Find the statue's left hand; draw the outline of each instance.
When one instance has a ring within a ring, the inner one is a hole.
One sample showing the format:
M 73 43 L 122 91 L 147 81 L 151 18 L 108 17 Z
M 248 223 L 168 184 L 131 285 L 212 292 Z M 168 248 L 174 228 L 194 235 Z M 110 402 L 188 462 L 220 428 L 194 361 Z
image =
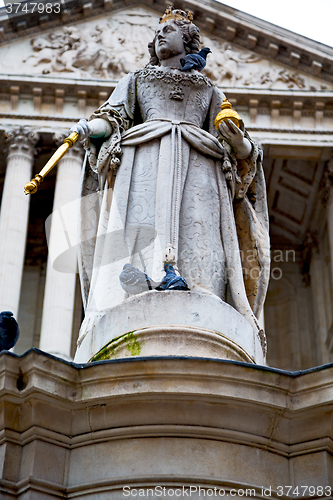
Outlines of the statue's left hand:
M 112 132 L 112 127 L 108 121 L 102 118 L 97 118 L 92 120 L 88 122 L 85 118 L 79 120 L 79 122 L 70 129 L 69 133 L 76 132 L 79 134 L 80 141 L 89 137 L 96 138 L 106 138 L 110 136 Z
M 79 120 L 79 122 L 74 125 L 69 131 L 69 133 L 76 132 L 79 134 L 79 139 L 81 140 L 85 139 L 91 135 L 91 129 L 88 122 L 85 118 Z
M 219 126 L 219 130 L 221 134 L 224 139 L 232 148 L 234 152 L 237 159 L 245 159 L 250 155 L 252 147 L 250 141 L 244 136 L 244 132 L 241 130 L 229 119 L 228 122 L 229 126 L 223 121 Z

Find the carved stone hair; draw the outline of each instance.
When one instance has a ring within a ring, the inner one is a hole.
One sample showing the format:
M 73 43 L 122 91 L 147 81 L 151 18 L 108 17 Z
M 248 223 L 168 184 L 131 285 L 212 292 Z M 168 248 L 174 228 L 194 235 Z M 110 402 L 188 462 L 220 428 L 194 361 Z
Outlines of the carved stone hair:
M 200 39 L 199 28 L 190 21 L 186 20 L 172 20 L 181 30 L 183 35 L 185 50 L 185 54 L 195 53 L 199 52 Z M 156 34 L 154 38 L 148 45 L 148 49 L 150 56 L 150 60 L 148 65 L 159 65 L 159 61 L 155 51 Z

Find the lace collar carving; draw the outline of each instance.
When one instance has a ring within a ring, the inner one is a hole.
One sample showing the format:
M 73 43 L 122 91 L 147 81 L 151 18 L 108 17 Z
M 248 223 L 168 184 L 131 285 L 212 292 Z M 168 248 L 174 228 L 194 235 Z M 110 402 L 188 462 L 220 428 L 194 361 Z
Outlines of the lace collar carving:
M 148 65 L 144 68 L 136 71 L 135 74 L 139 79 L 143 79 L 147 81 L 160 80 L 166 83 L 180 84 L 188 86 L 193 84 L 200 85 L 214 86 L 212 81 L 204 75 L 198 72 L 194 74 L 190 73 L 183 72 L 179 70 L 172 70 L 166 71 L 157 66 Z

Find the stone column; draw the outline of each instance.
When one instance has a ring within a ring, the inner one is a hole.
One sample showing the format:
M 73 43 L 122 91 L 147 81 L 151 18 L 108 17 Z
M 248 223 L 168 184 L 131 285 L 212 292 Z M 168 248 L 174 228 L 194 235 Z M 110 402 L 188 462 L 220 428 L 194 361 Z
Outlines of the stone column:
M 66 359 L 71 359 L 70 355 L 76 278 L 75 269 L 70 272 L 62 272 L 54 268 L 54 263 L 50 256 L 55 254 L 59 238 L 59 227 L 57 214 L 62 213 L 61 208 L 79 198 L 79 188 L 83 155 L 83 150 L 81 146 L 73 146 L 66 154 L 58 164 L 54 201 L 49 240 L 49 256 L 47 266 L 46 280 L 43 309 L 40 343 L 40 349 Z M 62 143 L 61 137 L 59 135 L 54 138 Z
M 331 288 L 333 285 L 333 158 L 328 161 L 324 174 L 325 186 L 326 190 L 324 198 L 327 203 L 327 228 L 329 245 L 330 255 L 331 284 Z M 333 289 L 331 292 L 333 293 Z
M 333 294 L 333 157 L 327 162 L 324 174 L 325 188 L 324 195 L 324 199 L 327 203 L 327 210 L 326 214 L 327 222 L 327 230 L 329 246 L 330 264 L 330 279 L 329 281 L 330 285 L 329 302 Z M 331 352 L 330 350 L 333 326 L 332 324 L 326 324 L 325 348 L 325 352 L 326 355 L 324 359 L 329 359 Z M 328 318 L 329 323 L 331 318 Z
M 17 127 L 6 131 L 6 140 L 8 144 L 7 165 L 3 191 L 0 216 L 0 310 L 10 310 L 17 318 L 26 243 L 30 198 L 24 194 L 24 185 L 32 178 L 34 158 L 34 146 L 39 138 L 37 133 L 28 127 Z
M 326 176 L 327 200 L 327 223 L 329 243 L 330 248 L 331 264 L 331 269 L 332 283 L 333 281 L 333 184 L 332 186 L 333 180 L 333 158 L 328 163 L 326 167 L 326 173 L 325 171 Z
M 317 338 L 316 347 L 316 364 L 324 364 L 329 362 L 328 350 L 326 345 L 327 333 L 327 326 L 325 304 L 325 289 L 323 285 L 323 281 L 322 256 L 316 252 L 313 252 L 310 271 L 311 281 L 310 280 L 312 299 L 314 307 L 315 333 Z

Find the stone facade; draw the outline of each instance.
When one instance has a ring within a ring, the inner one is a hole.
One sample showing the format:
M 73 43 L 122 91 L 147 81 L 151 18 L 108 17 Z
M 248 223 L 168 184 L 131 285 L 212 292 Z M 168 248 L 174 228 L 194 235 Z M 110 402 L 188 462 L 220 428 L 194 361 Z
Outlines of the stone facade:
M 287 369 L 306 368 L 332 361 L 332 275 L 331 181 L 333 90 L 332 74 L 333 49 L 286 31 L 212 1 L 200 7 L 187 1 L 185 8 L 192 8 L 205 45 L 210 46 L 213 52 L 205 71 L 221 88 L 242 117 L 251 135 L 263 147 L 270 216 L 272 252 L 271 282 L 265 307 L 266 334 L 269 340 L 267 360 L 270 365 Z M 89 116 L 111 93 L 120 77 L 129 71 L 143 67 L 148 61 L 146 47 L 165 5 L 127 3 L 124 10 L 119 3 L 97 1 L 93 4 L 78 4 L 69 12 L 43 19 L 36 12 L 26 19 L 23 13 L 8 19 L 4 12 L 0 19 L 2 42 L 0 49 L 1 94 L 0 99 L 1 128 L 0 145 L 3 156 L 1 161 L 0 184 L 3 200 L 1 224 L 5 227 L 9 219 L 14 220 L 14 209 L 7 208 L 6 199 L 13 199 L 10 185 L 11 143 L 6 138 L 13 128 L 22 127 L 35 134 L 34 150 L 28 167 L 21 180 L 12 179 L 17 187 L 29 180 L 31 167 L 37 174 L 57 145 L 56 136 L 66 133 L 69 127 L 82 116 Z M 6 236 L 1 243 L 6 246 L 1 252 L 11 256 L 13 248 L 22 250 L 26 241 L 25 256 L 18 254 L 11 286 L 12 300 L 8 292 L 2 309 L 13 309 L 24 328 L 14 352 L 21 353 L 31 346 L 42 347 L 68 359 L 74 355 L 77 336 L 82 317 L 82 310 L 78 280 L 73 276 L 51 277 L 51 265 L 46 269 L 48 252 L 43 224 L 52 211 L 54 196 L 74 195 L 76 180 L 62 176 L 60 164 L 45 180 L 38 194 L 14 203 L 23 203 L 20 213 L 30 213 L 26 222 L 21 218 L 21 244 Z M 47 340 L 50 323 L 55 328 L 51 308 L 66 319 L 66 326 L 62 325 L 61 349 Z M 7 290 L 10 268 L 3 259 L 1 280 Z M 48 299 L 50 287 L 60 304 Z M 73 181 L 73 188 L 64 186 Z M 53 284 L 58 279 L 57 292 Z M 65 286 L 67 297 L 62 297 Z
M 2 368 L 0 377 L 1 421 L 5 427 L 1 434 L 1 467 L 2 471 L 1 498 L 5 500 L 17 499 L 48 500 L 59 498 L 99 500 L 124 499 L 132 487 L 132 495 L 152 498 L 178 496 L 185 499 L 191 486 L 191 497 L 196 499 L 204 496 L 270 498 L 292 498 L 298 488 L 303 498 L 332 498 L 331 489 L 333 482 L 332 443 L 332 366 L 292 373 L 232 361 L 192 358 L 147 358 L 110 361 L 82 366 L 67 363 L 35 349 L 20 358 L 4 352 L 0 358 Z
M 255 488 L 255 497 L 291 498 L 298 487 L 305 487 L 303 498 L 333 497 L 326 487 L 333 485 L 332 428 L 333 295 L 332 167 L 333 163 L 333 49 L 210 0 L 200 4 L 191 0 L 181 1 L 179 7 L 193 10 L 205 45 L 213 49 L 205 72 L 223 90 L 244 121 L 250 134 L 263 149 L 270 217 L 272 272 L 261 324 L 265 326 L 268 346 L 267 361 L 272 368 L 247 364 L 243 351 L 232 348 L 233 361 L 199 359 L 208 352 L 189 353 L 200 357 L 186 359 L 186 340 L 172 358 L 134 358 L 141 352 L 118 345 L 126 360 L 98 361 L 89 365 L 71 364 L 74 355 L 82 316 L 82 303 L 77 273 L 60 273 L 51 258 L 57 221 L 48 217 L 57 207 L 73 202 L 79 180 L 82 148 L 73 149 L 45 179 L 38 193 L 28 197 L 23 195 L 23 185 L 40 171 L 70 127 L 83 116 L 87 117 L 110 96 L 120 78 L 129 71 L 143 67 L 148 61 L 146 46 L 166 5 L 163 1 L 96 0 L 67 3 L 60 15 L 19 13 L 11 19 L 0 9 L 0 253 L 0 310 L 13 310 L 22 329 L 14 354 L 4 352 L 0 357 L 1 430 L 0 463 L 2 474 L 0 497 L 5 499 L 42 500 L 54 498 L 111 499 L 123 498 L 123 486 L 145 489 L 157 486 L 169 488 L 186 487 L 225 489 L 225 496 L 243 496 L 240 490 Z M 35 350 L 22 355 L 34 346 L 63 359 Z M 45 220 L 49 233 L 49 248 L 45 234 Z M 209 355 L 216 349 L 212 336 Z M 199 498 L 198 490 L 193 489 L 193 497 Z
M 197 23 L 202 31 L 202 42 L 214 51 L 206 70 L 207 75 L 220 86 L 241 115 L 251 135 L 264 149 L 264 165 L 268 190 L 272 241 L 272 277 L 265 310 L 266 331 L 272 347 L 268 351 L 268 364 L 287 369 L 306 368 L 332 360 L 331 268 L 330 187 L 330 166 L 332 139 L 333 86 L 330 69 L 333 53 L 331 48 L 295 35 L 230 9 L 226 12 L 221 4 L 210 2 L 199 10 L 193 5 Z M 124 11 L 117 4 L 96 2 L 93 9 L 80 3 L 68 14 L 52 17 L 41 24 L 37 14 L 32 15 L 22 30 L 23 15 L 12 20 L 4 16 L 0 19 L 2 37 L 0 70 L 2 77 L 0 108 L 2 127 L 1 150 L 6 146 L 6 133 L 14 127 L 25 126 L 39 134 L 39 142 L 35 144 L 33 172 L 38 173 L 56 146 L 55 133 L 64 133 L 80 116 L 89 116 L 111 93 L 117 80 L 127 72 L 144 66 L 148 60 L 146 48 L 158 19 L 157 5 L 135 6 L 129 3 Z M 25 326 L 15 352 L 24 352 L 28 347 L 46 345 L 40 336 L 50 312 L 46 302 L 47 315 L 43 313 L 47 250 L 43 223 L 52 210 L 55 183 L 65 183 L 54 170 L 46 179 L 38 195 L 24 201 L 31 213 L 21 240 L 27 242 L 25 257 L 16 257 L 22 262 L 15 265 L 17 277 L 11 288 L 17 297 L 1 308 L 11 308 Z M 66 357 L 73 356 L 81 317 L 80 292 L 75 279 L 71 278 L 70 310 L 66 312 L 66 352 L 54 351 Z M 8 151 L 1 161 L 0 182 L 5 203 L 4 184 Z M 285 295 L 279 298 L 280 290 L 288 290 L 293 299 L 286 304 Z M 3 250 L 10 253 L 15 240 Z M 3 224 L 12 216 L 2 214 Z M 316 244 L 308 245 L 309 237 Z M 1 281 L 7 283 L 5 273 Z M 318 300 L 321 293 L 326 300 Z

